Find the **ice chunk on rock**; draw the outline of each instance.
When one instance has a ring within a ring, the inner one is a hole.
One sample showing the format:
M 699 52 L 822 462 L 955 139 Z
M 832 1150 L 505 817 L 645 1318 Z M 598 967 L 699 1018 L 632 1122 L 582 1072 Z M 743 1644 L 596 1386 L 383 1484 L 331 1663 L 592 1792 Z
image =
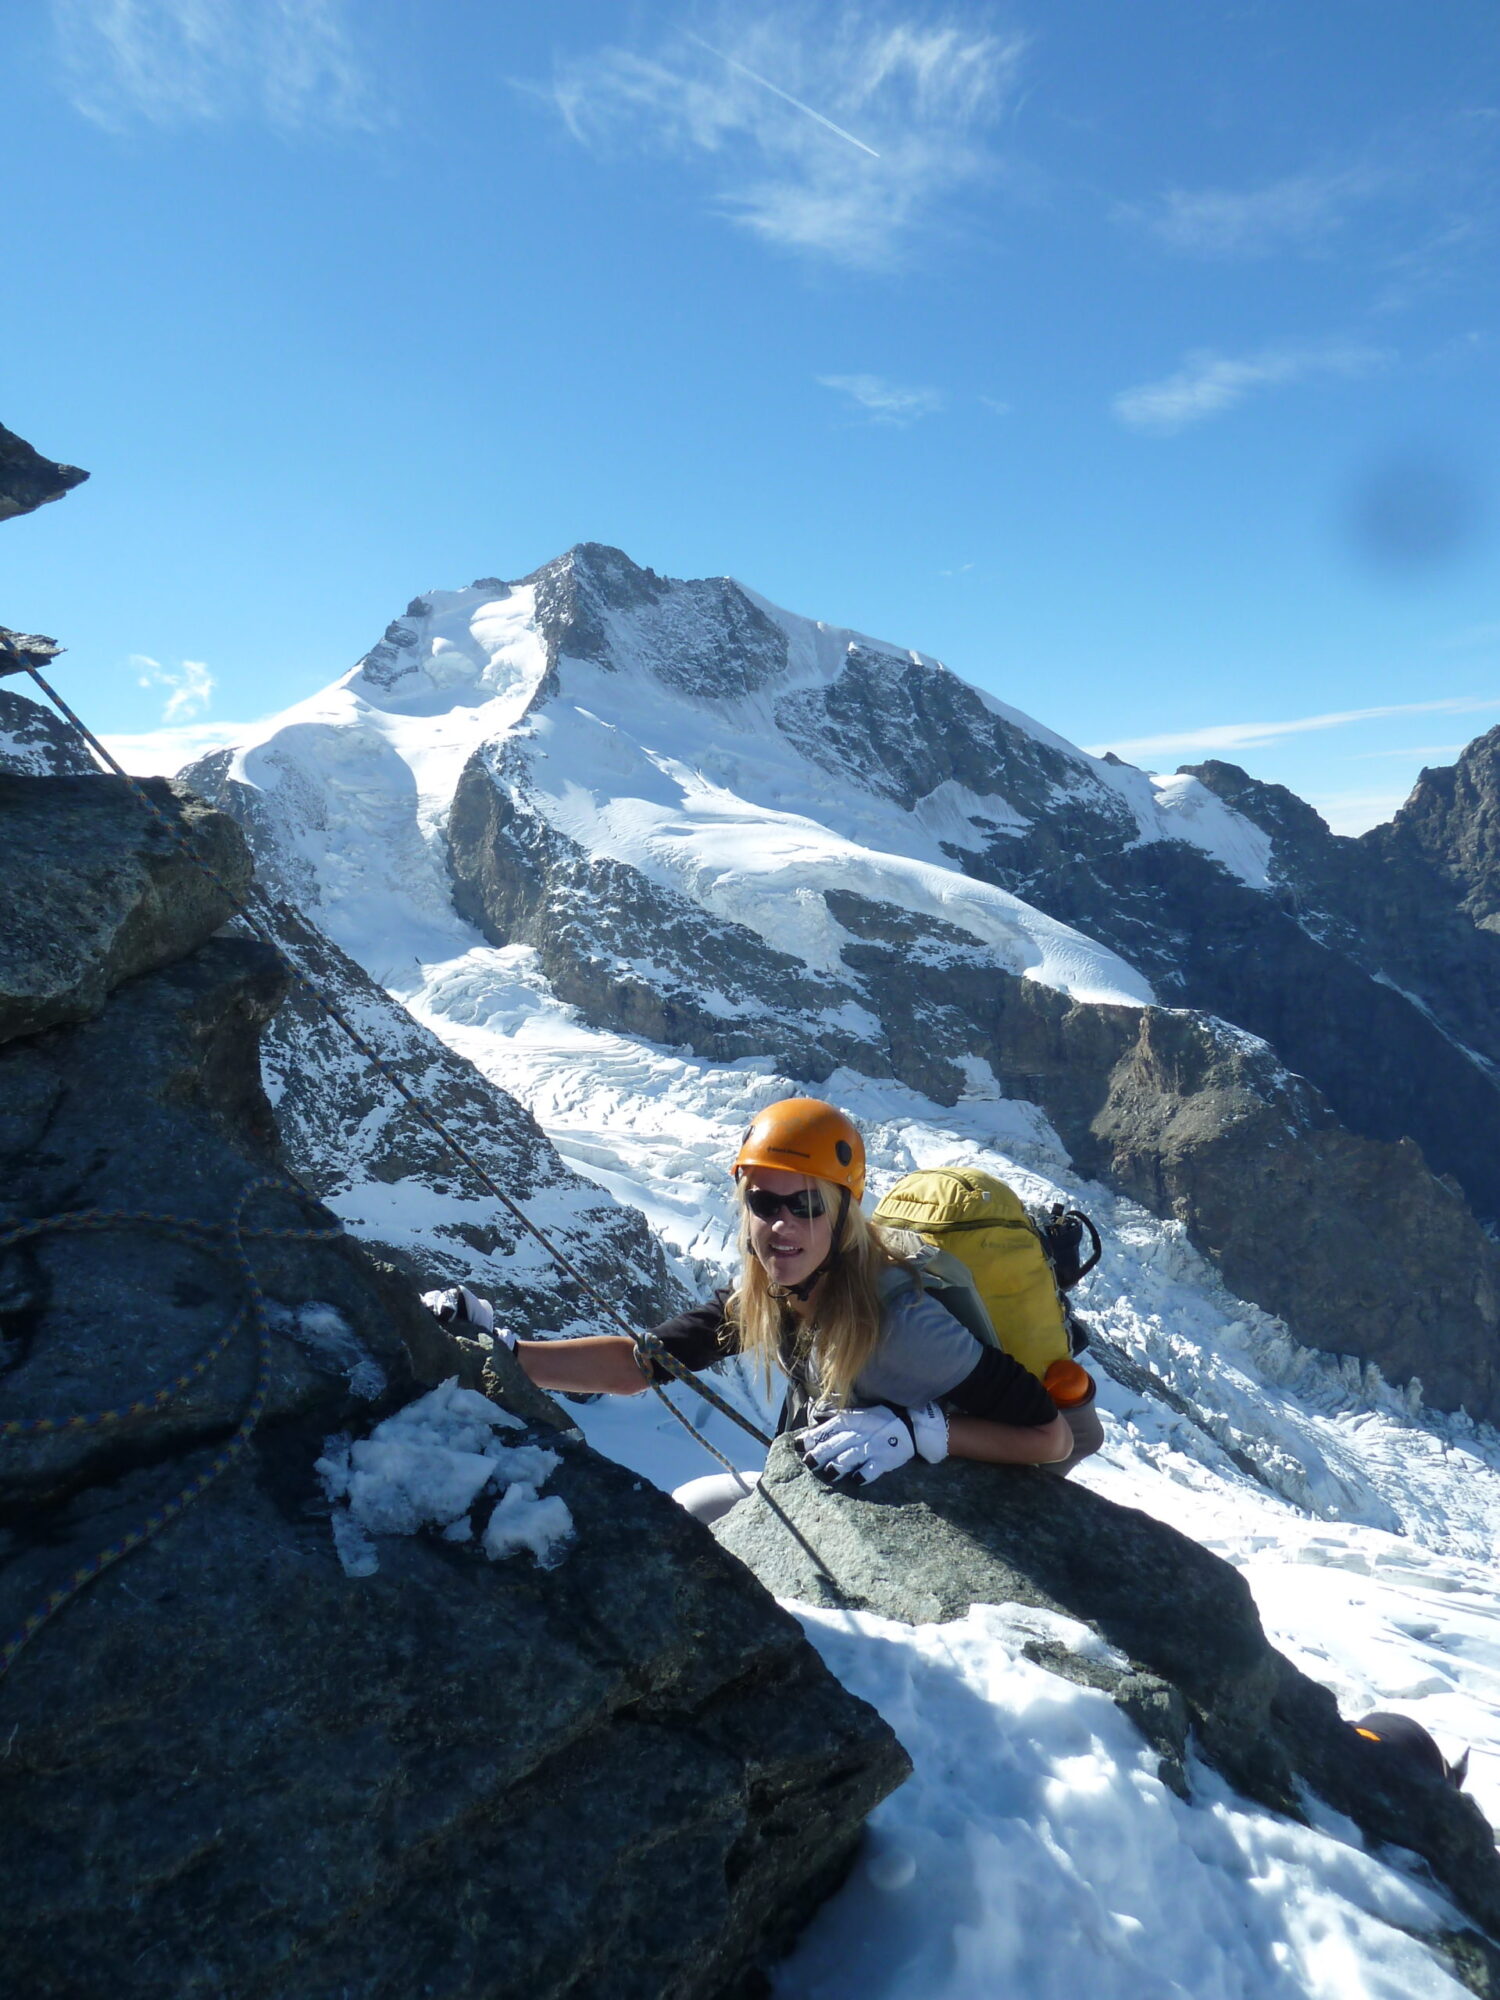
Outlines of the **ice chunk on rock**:
M 557 1453 L 540 1446 L 506 1444 L 496 1432 L 524 1428 L 522 1421 L 453 1378 L 380 1423 L 368 1439 L 329 1438 L 316 1467 L 334 1509 L 332 1525 L 336 1551 L 349 1576 L 367 1576 L 379 1568 L 374 1536 L 412 1534 L 425 1527 L 437 1529 L 452 1543 L 471 1539 L 470 1510 L 488 1489 L 503 1494 L 483 1535 L 483 1547 L 491 1560 L 529 1547 L 542 1567 L 556 1566 L 574 1532 L 570 1511 L 560 1497 L 539 1498 L 540 1489 L 562 1461 Z

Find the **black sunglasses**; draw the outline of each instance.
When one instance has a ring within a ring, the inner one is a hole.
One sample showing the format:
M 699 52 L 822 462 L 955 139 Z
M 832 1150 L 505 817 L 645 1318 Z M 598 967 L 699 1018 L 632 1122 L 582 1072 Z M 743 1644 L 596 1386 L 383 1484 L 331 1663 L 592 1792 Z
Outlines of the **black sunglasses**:
M 825 1207 L 821 1194 L 815 1189 L 800 1190 L 785 1196 L 760 1188 L 746 1188 L 743 1194 L 745 1204 L 754 1216 L 763 1221 L 772 1221 L 784 1210 L 796 1220 L 811 1220 L 824 1214 Z

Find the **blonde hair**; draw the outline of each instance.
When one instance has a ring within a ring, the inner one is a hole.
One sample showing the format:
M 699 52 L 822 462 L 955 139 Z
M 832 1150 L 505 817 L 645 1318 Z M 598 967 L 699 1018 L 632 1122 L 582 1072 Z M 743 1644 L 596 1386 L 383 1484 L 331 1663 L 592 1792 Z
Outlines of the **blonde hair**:
M 805 1359 L 815 1400 L 847 1405 L 856 1380 L 879 1344 L 881 1317 L 880 1276 L 889 1267 L 913 1268 L 908 1258 L 895 1252 L 850 1196 L 836 1255 L 819 1282 L 813 1315 L 799 1321 L 779 1297 L 751 1245 L 751 1218 L 741 1183 L 739 1244 L 741 1267 L 739 1283 L 725 1305 L 725 1318 L 737 1333 L 739 1350 L 761 1364 L 769 1388 L 790 1334 L 794 1356 Z M 809 1178 L 807 1186 L 816 1189 L 835 1225 L 847 1190 L 835 1183 Z

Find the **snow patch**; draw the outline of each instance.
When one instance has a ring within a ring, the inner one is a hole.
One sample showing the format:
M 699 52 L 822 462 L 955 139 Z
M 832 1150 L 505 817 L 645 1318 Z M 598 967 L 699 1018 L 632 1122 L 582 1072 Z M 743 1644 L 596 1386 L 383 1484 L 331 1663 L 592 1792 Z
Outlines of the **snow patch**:
M 526 1428 L 522 1421 L 478 1393 L 461 1388 L 456 1376 L 383 1421 L 367 1439 L 330 1438 L 316 1468 L 334 1510 L 332 1524 L 336 1552 L 349 1575 L 366 1577 L 379 1567 L 374 1537 L 413 1534 L 425 1527 L 439 1529 L 448 1540 L 468 1540 L 473 1532 L 470 1513 L 483 1494 L 494 1488 L 502 1494 L 481 1539 L 491 1561 L 528 1547 L 544 1569 L 561 1562 L 574 1532 L 571 1514 L 560 1496 L 539 1497 L 541 1487 L 561 1462 L 558 1454 L 540 1446 L 508 1444 L 497 1435 L 501 1430 Z

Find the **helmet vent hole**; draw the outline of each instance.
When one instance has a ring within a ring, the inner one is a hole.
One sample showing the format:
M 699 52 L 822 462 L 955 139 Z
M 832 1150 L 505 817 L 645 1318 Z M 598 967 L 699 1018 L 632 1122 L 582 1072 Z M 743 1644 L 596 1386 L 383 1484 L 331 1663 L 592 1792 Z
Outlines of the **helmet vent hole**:
M 852 1148 L 846 1140 L 841 1139 L 837 1141 L 835 1149 L 836 1155 L 841 1165 L 847 1166 L 851 1163 L 853 1156 Z

